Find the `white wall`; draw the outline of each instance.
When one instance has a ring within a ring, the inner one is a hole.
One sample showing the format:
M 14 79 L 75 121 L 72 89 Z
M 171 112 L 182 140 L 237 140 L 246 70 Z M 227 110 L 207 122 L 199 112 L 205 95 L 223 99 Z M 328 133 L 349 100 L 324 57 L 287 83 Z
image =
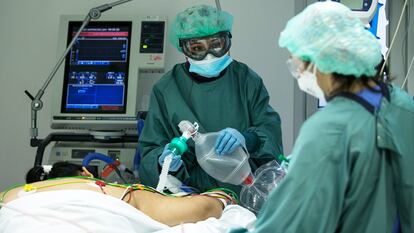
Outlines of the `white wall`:
M 414 42 L 413 44 L 414 38 L 414 18 L 412 15 L 414 11 L 414 1 L 412 0 L 408 2 L 409 5 L 407 6 L 408 10 L 406 13 L 407 15 L 408 32 L 407 35 L 407 47 L 408 47 L 407 51 L 406 66 L 408 72 L 408 70 L 414 55 Z M 408 75 L 408 80 L 407 91 L 410 95 L 414 96 L 414 63 L 411 68 L 410 72 Z
M 414 0 L 408 0 L 406 8 L 402 19 L 401 24 L 389 57 L 389 64 L 390 75 L 395 85 L 400 86 L 402 85 L 407 74 L 411 62 L 414 55 L 414 18 L 412 17 L 414 8 Z M 388 43 L 390 44 L 393 36 L 397 29 L 398 22 L 400 18 L 405 1 L 390 1 L 386 2 L 389 6 L 388 10 L 389 26 L 389 39 Z M 414 96 L 414 66 L 413 66 L 408 76 L 408 80 L 405 85 L 406 91 L 412 96 Z
M 36 149 L 29 146 L 30 110 L 30 101 L 23 92 L 27 89 L 34 95 L 39 90 L 62 51 L 57 51 L 58 23 L 60 14 L 86 14 L 90 8 L 109 2 L 102 0 L 44 0 L 40 1 L 26 0 L 0 0 L 0 49 L 1 53 L 0 66 L 0 105 L 2 110 L 0 114 L 0 191 L 10 185 L 23 182 L 26 171 L 33 165 Z M 284 64 L 288 54 L 277 46 L 277 37 L 288 19 L 294 15 L 294 1 L 284 0 L 222 0 L 221 5 L 223 9 L 228 11 L 234 15 L 233 44 L 231 51 L 233 57 L 248 64 L 258 73 L 262 76 L 271 98 L 271 105 L 281 114 L 283 125 L 283 138 L 286 155 L 290 152 L 293 142 L 293 82 Z M 192 5 L 202 3 L 214 5 L 214 0 L 153 0 L 149 1 L 135 0 L 124 5 L 118 6 L 103 14 L 117 14 L 167 15 L 171 21 L 176 13 Z M 49 126 L 53 91 L 48 89 L 42 99 L 45 104 L 38 117 L 39 138 L 43 138 L 51 131 Z M 183 60 L 183 56 L 176 51 L 172 46 L 168 45 L 167 50 L 167 70 L 171 68 L 174 64 Z

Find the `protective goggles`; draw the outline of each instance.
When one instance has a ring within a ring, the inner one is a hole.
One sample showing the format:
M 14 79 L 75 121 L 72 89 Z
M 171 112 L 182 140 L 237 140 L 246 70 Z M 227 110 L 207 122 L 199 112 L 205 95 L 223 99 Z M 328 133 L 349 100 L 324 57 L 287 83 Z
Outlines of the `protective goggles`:
M 196 60 L 200 61 L 204 59 L 208 54 L 212 54 L 216 57 L 220 57 L 226 54 L 229 50 L 231 46 L 231 37 L 232 37 L 230 32 L 220 32 L 213 35 L 204 37 L 185 39 L 180 39 L 180 46 L 184 54 L 190 58 Z
M 299 79 L 299 78 L 301 74 L 304 70 L 304 63 L 297 58 L 295 57 L 290 57 L 286 62 L 288 68 L 290 72 L 294 78 Z

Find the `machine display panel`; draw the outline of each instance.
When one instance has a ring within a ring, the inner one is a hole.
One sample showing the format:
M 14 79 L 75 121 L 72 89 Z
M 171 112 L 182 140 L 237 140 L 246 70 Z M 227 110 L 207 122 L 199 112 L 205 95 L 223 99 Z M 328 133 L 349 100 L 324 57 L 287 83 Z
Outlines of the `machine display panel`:
M 341 0 L 341 4 L 342 3 L 350 8 L 350 9 L 355 10 L 359 10 L 363 9 L 364 3 L 363 1 L 347 0 Z
M 126 113 L 127 100 L 129 59 L 131 40 L 131 22 L 119 22 L 99 21 L 97 22 L 92 22 L 83 30 L 66 58 L 64 76 L 61 110 L 62 113 Z M 68 45 L 81 26 L 81 22 L 69 22 L 68 39 Z

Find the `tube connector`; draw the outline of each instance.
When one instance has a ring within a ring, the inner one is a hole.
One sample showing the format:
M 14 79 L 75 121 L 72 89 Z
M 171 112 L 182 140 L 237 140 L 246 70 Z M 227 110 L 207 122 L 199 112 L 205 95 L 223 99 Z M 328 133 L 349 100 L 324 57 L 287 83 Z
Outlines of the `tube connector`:
M 188 139 L 186 137 L 182 136 L 180 137 L 176 137 L 172 139 L 169 145 L 169 149 L 176 155 L 181 155 L 188 150 L 188 147 L 186 143 Z

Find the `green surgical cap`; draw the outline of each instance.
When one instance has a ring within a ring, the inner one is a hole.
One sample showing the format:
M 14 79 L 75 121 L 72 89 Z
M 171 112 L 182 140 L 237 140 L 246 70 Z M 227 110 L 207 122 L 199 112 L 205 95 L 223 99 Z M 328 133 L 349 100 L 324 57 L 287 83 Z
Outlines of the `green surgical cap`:
M 226 31 L 230 32 L 232 28 L 233 18 L 230 14 L 224 11 L 221 11 L 214 7 L 206 5 L 197 5 L 189 8 L 178 14 L 172 24 L 170 30 L 170 40 L 173 45 L 180 51 L 182 51 L 179 45 L 179 39 L 184 39 L 207 36 L 215 34 L 219 32 Z
M 342 4 L 335 2 L 318 2 L 308 6 L 307 8 L 296 16 L 289 20 L 285 28 L 281 33 L 279 40 L 279 46 L 288 49 L 292 55 L 306 61 L 313 62 L 322 73 L 336 73 L 344 75 L 351 75 L 358 77 L 364 75 L 370 77 L 374 77 L 377 72 L 375 68 L 382 60 L 381 47 L 375 36 L 365 29 L 363 23 L 354 15 L 352 11 Z

